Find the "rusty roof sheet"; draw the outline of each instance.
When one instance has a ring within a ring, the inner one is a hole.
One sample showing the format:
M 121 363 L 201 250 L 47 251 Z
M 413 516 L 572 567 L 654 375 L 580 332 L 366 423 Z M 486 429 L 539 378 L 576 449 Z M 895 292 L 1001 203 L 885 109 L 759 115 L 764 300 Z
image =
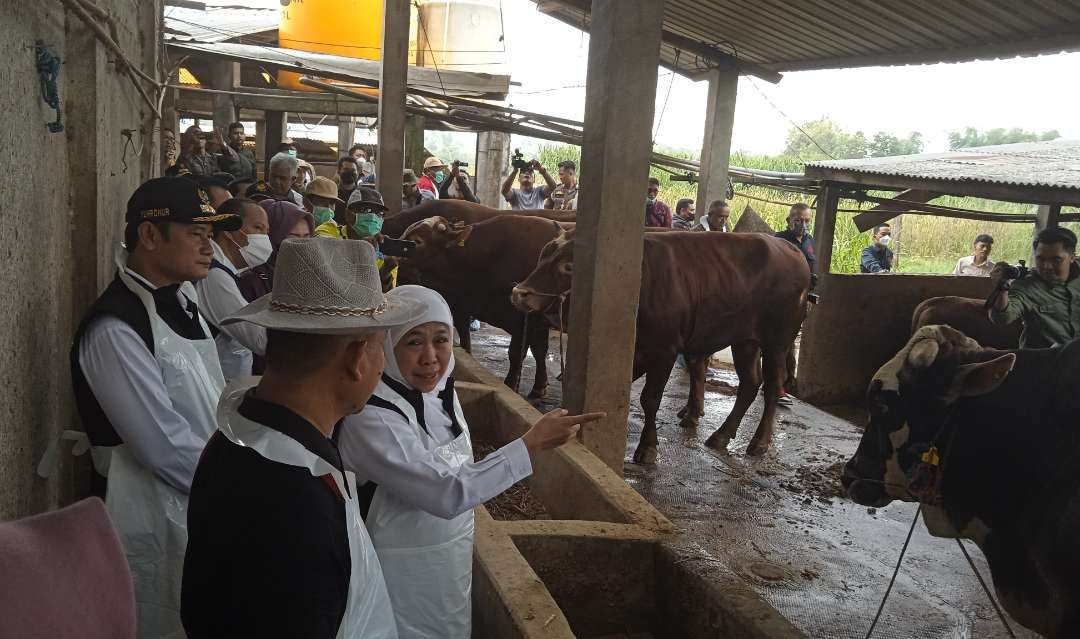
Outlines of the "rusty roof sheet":
M 667 36 L 660 55 L 665 66 L 676 68 L 691 77 L 711 65 L 691 43 L 778 71 L 949 62 L 1038 54 L 1080 49 L 1080 0 L 946 0 L 670 0 L 665 3 L 664 29 Z M 590 0 L 533 0 L 541 11 L 584 30 L 588 29 Z M 671 42 L 680 41 L 681 48 Z
M 896 177 L 914 180 L 938 180 L 954 182 L 970 182 L 1021 187 L 1067 189 L 1080 191 L 1080 140 L 1053 140 L 1055 141 L 1011 144 L 960 149 L 947 152 L 876 158 L 809 162 L 806 166 L 807 177 L 824 177 L 827 172 L 830 179 L 842 179 L 844 173 Z

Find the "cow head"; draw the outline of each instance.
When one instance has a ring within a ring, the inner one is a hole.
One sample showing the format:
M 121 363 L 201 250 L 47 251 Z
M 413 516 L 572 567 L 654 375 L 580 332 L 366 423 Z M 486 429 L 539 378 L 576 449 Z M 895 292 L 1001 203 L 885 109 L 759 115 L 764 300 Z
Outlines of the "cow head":
M 413 259 L 421 260 L 436 256 L 448 248 L 457 247 L 463 247 L 471 234 L 473 227 L 460 222 L 452 223 L 442 216 L 434 216 L 416 222 L 407 228 L 402 235 L 401 239 L 413 241 L 417 244 L 411 255 Z
M 558 326 L 560 310 L 559 306 L 560 298 L 565 304 L 568 299 L 572 281 L 574 240 L 577 228 L 565 229 L 556 222 L 552 222 L 558 230 L 559 235 L 542 249 L 536 268 L 525 280 L 513 288 L 511 299 L 513 304 L 523 312 L 543 312 L 554 325 Z
M 950 422 L 955 404 L 960 398 L 985 394 L 998 388 L 1014 365 L 1016 354 L 984 350 L 978 343 L 948 326 L 933 325 L 919 328 L 897 355 L 879 369 L 869 385 L 867 400 L 870 420 L 854 456 L 845 466 L 842 483 L 850 498 L 863 505 L 882 506 L 895 499 L 917 501 L 908 489 L 908 477 L 924 451 L 934 442 L 944 458 L 947 454 L 947 436 L 935 442 L 944 429 L 964 426 Z

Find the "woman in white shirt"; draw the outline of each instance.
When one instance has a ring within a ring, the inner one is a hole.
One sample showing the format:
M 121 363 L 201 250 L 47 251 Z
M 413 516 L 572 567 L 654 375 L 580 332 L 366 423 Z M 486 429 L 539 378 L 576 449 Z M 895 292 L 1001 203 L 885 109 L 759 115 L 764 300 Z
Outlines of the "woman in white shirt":
M 570 417 L 561 408 L 544 416 L 524 435 L 476 463 L 473 456 L 468 427 L 453 387 L 453 317 L 440 294 L 420 286 L 401 286 L 390 291 L 387 298 L 403 297 L 420 301 L 429 310 L 411 323 L 390 330 L 384 346 L 385 370 L 372 398 L 361 412 L 345 419 L 336 434 L 345 469 L 356 472 L 362 501 L 370 500 L 365 523 L 379 556 L 401 638 L 468 639 L 471 635 L 471 583 L 474 507 L 494 497 L 532 473 L 531 454 L 567 443 L 582 424 L 603 418 L 603 412 Z

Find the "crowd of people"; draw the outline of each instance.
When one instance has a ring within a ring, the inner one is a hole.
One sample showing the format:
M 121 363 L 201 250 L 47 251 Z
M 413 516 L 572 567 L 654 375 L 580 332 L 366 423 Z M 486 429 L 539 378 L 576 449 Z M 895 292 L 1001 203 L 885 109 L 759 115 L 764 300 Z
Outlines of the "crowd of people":
M 300 165 L 287 151 L 273 156 L 266 181 L 255 181 L 237 196 L 235 181 L 222 177 L 219 151 L 212 161 L 202 157 L 203 174 L 181 169 L 142 184 L 129 199 L 114 279 L 81 320 L 70 355 L 77 406 L 92 446 L 96 492 L 103 494 L 124 546 L 134 580 L 140 637 L 296 636 L 301 637 L 470 637 L 473 509 L 533 473 L 532 456 L 571 439 L 581 424 L 603 417 L 554 411 L 537 421 L 527 433 L 478 462 L 473 459 L 467 423 L 454 389 L 453 323 L 447 303 L 435 292 L 418 286 L 389 286 L 377 246 L 385 205 L 375 189 L 316 177 L 303 186 L 293 182 Z

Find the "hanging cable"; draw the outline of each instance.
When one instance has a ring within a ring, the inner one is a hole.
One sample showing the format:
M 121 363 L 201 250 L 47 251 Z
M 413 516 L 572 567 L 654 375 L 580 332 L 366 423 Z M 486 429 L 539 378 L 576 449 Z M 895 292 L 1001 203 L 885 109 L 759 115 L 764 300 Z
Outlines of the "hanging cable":
M 413 0 L 413 5 L 417 10 L 418 21 L 424 34 L 425 43 L 430 47 L 431 42 L 418 0 Z M 447 92 L 436 60 L 434 55 L 432 55 L 432 62 L 444 96 L 446 96 Z
M 774 103 L 754 81 L 750 76 L 746 76 L 747 81 L 752 85 L 771 107 L 775 110 L 782 116 L 796 129 L 824 154 L 830 159 L 834 160 L 838 159 L 830 153 L 799 125 Z M 806 163 L 802 158 L 798 158 L 800 162 Z
M 657 136 L 664 117 L 675 79 L 675 73 L 673 70 L 669 83 L 661 111 L 658 118 L 652 137 L 652 145 L 655 146 Z M 680 50 L 676 48 L 674 56 L 673 68 L 678 68 L 678 63 L 680 54 Z

